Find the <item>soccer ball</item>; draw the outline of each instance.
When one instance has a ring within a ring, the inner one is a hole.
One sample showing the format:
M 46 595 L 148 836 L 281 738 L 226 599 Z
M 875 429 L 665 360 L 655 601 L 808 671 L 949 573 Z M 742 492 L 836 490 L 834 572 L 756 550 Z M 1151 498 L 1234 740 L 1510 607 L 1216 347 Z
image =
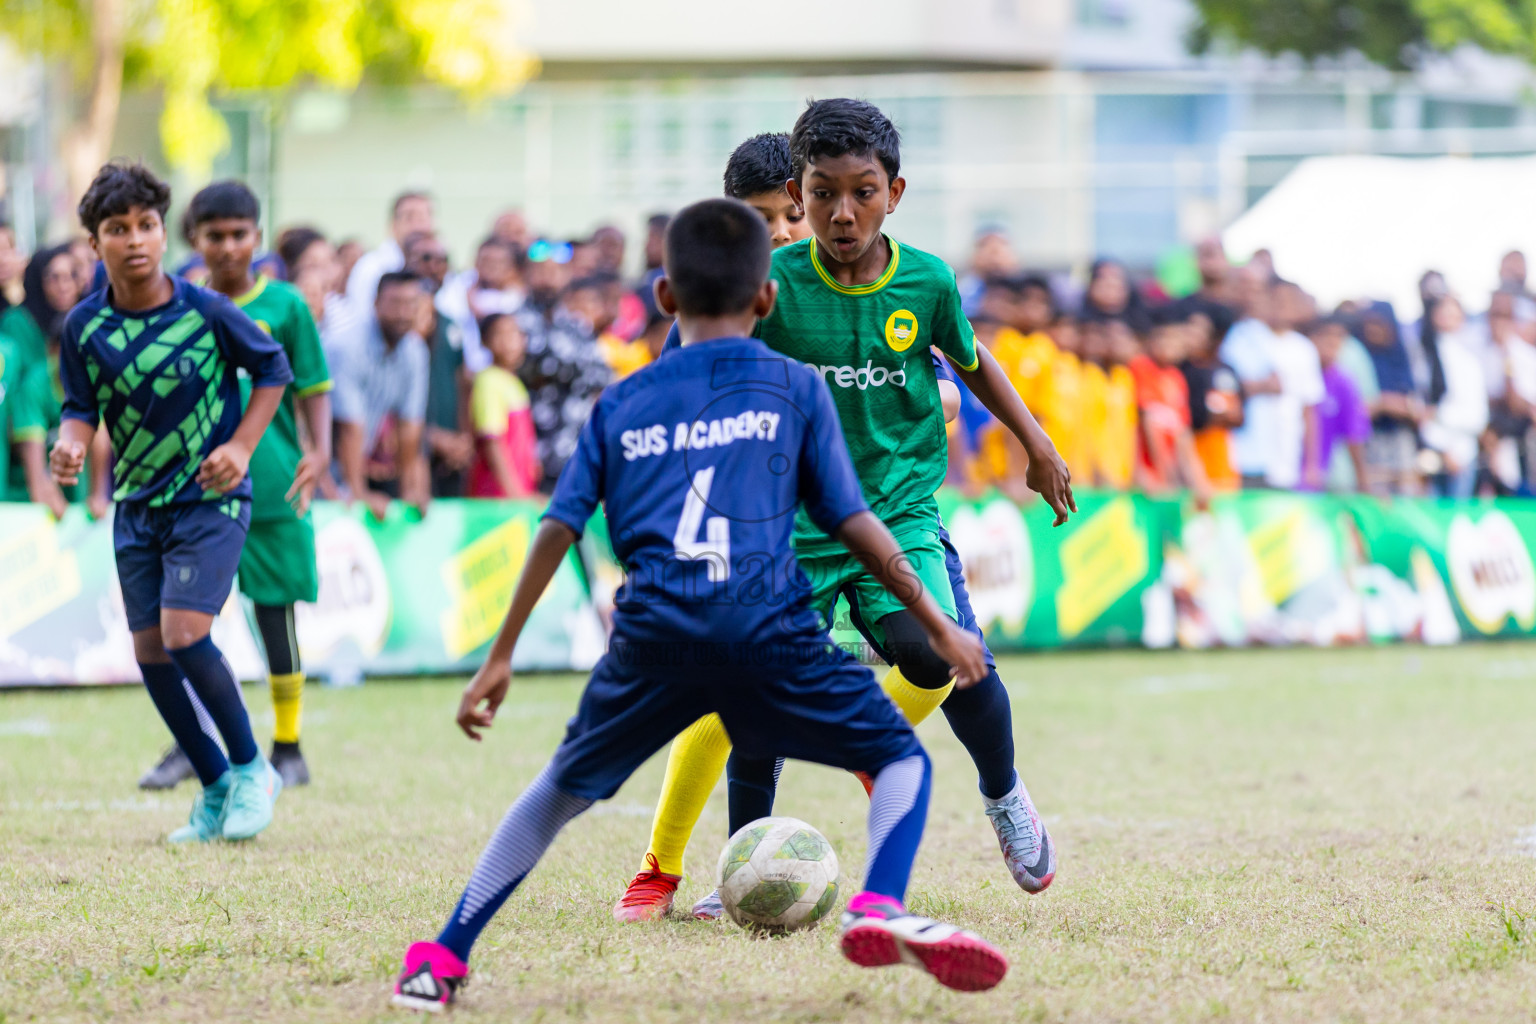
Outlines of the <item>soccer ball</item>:
M 828 915 L 836 904 L 839 886 L 839 862 L 830 844 L 818 830 L 801 820 L 788 817 L 764 817 L 748 824 L 731 836 L 720 854 L 718 872 L 720 898 L 729 916 L 743 928 L 779 933 L 811 927 Z

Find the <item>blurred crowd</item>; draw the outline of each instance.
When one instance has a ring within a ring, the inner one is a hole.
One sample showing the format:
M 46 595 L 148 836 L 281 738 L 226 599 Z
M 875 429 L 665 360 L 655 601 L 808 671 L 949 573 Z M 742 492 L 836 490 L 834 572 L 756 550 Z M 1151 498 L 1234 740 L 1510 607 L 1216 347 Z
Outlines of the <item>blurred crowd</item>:
M 1304 289 L 1280 276 L 1266 252 L 1235 266 L 1214 238 L 1196 246 L 1199 288 L 1180 296 L 1108 259 L 1094 263 L 1086 281 L 1023 271 L 1004 233 L 985 231 L 958 279 L 972 325 L 1066 458 L 1076 485 L 1160 493 L 1189 489 L 1201 503 L 1215 493 L 1243 488 L 1443 495 L 1530 494 L 1536 478 L 1536 305 L 1521 252 L 1503 256 L 1497 291 L 1470 309 L 1433 270 L 1419 281 L 1423 307 L 1405 312 L 1366 298 L 1323 311 Z M 298 287 L 319 327 L 334 382 L 336 457 L 324 496 L 364 501 L 379 512 L 392 497 L 425 509 L 433 497 L 518 497 L 551 490 L 602 388 L 655 359 L 671 324 L 652 298 L 668 216 L 650 217 L 628 277 L 629 238 L 611 225 L 578 240 L 541 235 L 514 209 L 492 219 L 469 267 L 454 267 L 428 194 L 407 191 L 391 203 L 386 240 L 372 248 L 301 225 L 281 230 L 253 269 Z M 47 360 L 48 373 L 0 385 L 30 388 L 40 422 L 11 425 L 0 465 L 0 498 L 41 502 L 61 514 L 69 501 L 88 501 L 98 514 L 107 505 L 107 452 L 94 453 L 89 479 L 67 494 L 48 478 L 45 454 L 59 424 L 58 342 L 65 312 L 100 282 L 92 250 L 84 239 L 23 256 L 10 230 L 0 227 L 0 337 Z M 961 413 L 950 427 L 950 482 L 971 493 L 993 486 L 1022 501 L 1027 464 L 1021 447 L 962 387 Z M 194 281 L 207 275 L 195 252 L 173 269 Z
M 1528 287 L 1526 257 L 1516 250 L 1501 257 L 1498 289 L 1471 308 L 1432 270 L 1420 279 L 1421 307 L 1401 313 L 1385 302 L 1361 297 L 1325 311 L 1303 288 L 1281 276 L 1265 250 L 1238 267 L 1215 238 L 1197 245 L 1198 289 L 1171 296 L 1153 279 L 1139 280 L 1116 260 L 1097 260 L 1080 289 L 1067 279 L 1020 272 L 1005 235 L 983 233 L 960 285 L 973 325 L 1067 460 L 1076 484 L 1159 493 L 1184 487 L 1201 502 L 1217 492 L 1246 488 L 1447 496 L 1530 495 L 1536 479 L 1536 298 Z M 972 491 L 991 485 L 1022 499 L 1027 463 L 1015 440 L 962 390 L 962 413 L 951 429 L 951 483 Z

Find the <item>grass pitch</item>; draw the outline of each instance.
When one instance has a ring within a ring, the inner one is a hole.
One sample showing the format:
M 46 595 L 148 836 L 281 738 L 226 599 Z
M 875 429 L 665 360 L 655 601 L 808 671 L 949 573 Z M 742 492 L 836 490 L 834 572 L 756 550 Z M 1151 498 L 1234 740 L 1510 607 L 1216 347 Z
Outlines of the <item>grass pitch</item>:
M 1013 696 L 1020 766 L 1060 846 L 1060 871 L 1050 892 L 1029 898 L 1004 873 L 967 758 L 938 714 L 920 730 L 938 768 L 930 823 L 909 896 L 913 909 L 970 927 L 1005 946 L 1014 966 L 1002 986 L 985 995 L 953 994 L 911 969 L 859 970 L 840 959 L 832 926 L 780 940 L 753 940 L 726 922 L 616 926 L 608 914 L 643 852 L 663 761 L 655 758 L 617 797 L 576 821 L 484 935 L 459 1013 L 481 1021 L 898 1021 L 1511 1020 L 1536 1016 L 1536 646 L 1497 645 L 1454 649 L 1070 655 L 1007 659 L 1001 669 Z M 168 849 L 160 838 L 183 820 L 193 790 L 145 796 L 133 784 L 165 740 L 150 703 L 138 690 L 0 694 L 0 1020 L 293 1021 L 404 1019 L 384 1006 L 397 962 L 409 940 L 434 935 L 502 812 L 554 749 L 582 679 L 521 679 L 484 745 L 464 741 L 450 720 L 459 689 L 453 682 L 404 682 L 308 692 L 305 741 L 316 784 L 283 796 L 274 827 L 250 845 Z M 789 767 L 778 810 L 810 820 L 830 837 L 849 877 L 861 872 L 864 798 L 856 781 L 825 768 Z M 680 907 L 707 891 L 727 819 L 722 785 L 695 835 Z M 259 719 L 271 720 L 263 691 L 247 691 Z

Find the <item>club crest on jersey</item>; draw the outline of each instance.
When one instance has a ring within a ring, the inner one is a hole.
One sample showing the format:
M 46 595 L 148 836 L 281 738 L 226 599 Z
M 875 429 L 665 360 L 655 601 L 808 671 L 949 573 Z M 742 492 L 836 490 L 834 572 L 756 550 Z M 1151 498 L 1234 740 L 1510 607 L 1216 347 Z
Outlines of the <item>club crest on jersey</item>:
M 183 355 L 177 361 L 175 365 L 177 375 L 184 380 L 190 379 L 196 374 L 197 366 L 196 360 L 190 355 Z
M 896 352 L 904 352 L 914 343 L 919 332 L 919 326 L 915 315 L 907 309 L 899 309 L 889 315 L 885 325 L 885 339 L 889 347 Z

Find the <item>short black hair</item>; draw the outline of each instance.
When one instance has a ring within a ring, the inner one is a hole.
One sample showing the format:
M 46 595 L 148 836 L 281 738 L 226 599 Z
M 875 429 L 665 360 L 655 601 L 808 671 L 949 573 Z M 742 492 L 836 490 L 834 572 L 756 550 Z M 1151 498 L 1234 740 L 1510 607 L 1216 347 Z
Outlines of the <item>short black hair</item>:
M 694 203 L 677 214 L 668 227 L 665 240 L 665 271 L 680 314 L 698 316 L 718 316 L 736 314 L 747 310 L 769 274 L 771 248 L 768 230 L 760 214 L 735 198 L 717 198 Z
M 260 222 L 260 204 L 254 192 L 243 183 L 235 180 L 224 180 L 208 185 L 195 194 L 188 208 L 187 220 L 193 228 L 210 221 L 224 219 L 243 219 Z
M 424 242 L 438 240 L 435 233 L 426 231 L 409 233 L 401 244 L 402 253 L 408 261 L 413 250 Z
M 325 241 L 324 236 L 317 230 L 306 225 L 301 225 L 285 229 L 277 238 L 277 252 L 285 267 L 291 275 L 297 263 L 313 244 Z
M 1028 273 L 1019 275 L 1015 279 L 1014 289 L 1020 296 L 1030 291 L 1038 291 L 1044 294 L 1054 313 L 1056 304 L 1054 292 L 1048 280 L 1043 275 Z
M 1191 317 L 1190 309 L 1182 303 L 1171 302 L 1151 309 L 1148 315 L 1149 324 L 1153 329 L 1179 325 L 1187 323 Z
M 401 270 L 384 273 L 379 279 L 375 294 L 376 299 L 389 287 L 397 285 L 408 284 L 423 287 L 423 279 L 418 275 L 410 271 Z
M 573 292 L 589 290 L 601 290 L 613 287 L 622 283 L 621 277 L 616 273 L 604 271 L 597 271 L 571 282 L 567 287 L 567 292 Z
M 796 122 L 790 136 L 792 175 L 797 180 L 802 179 L 807 164 L 817 159 L 853 155 L 878 160 L 891 180 L 898 176 L 900 167 L 900 134 L 889 118 L 875 106 L 865 101 L 848 98 L 811 100 Z
M 793 176 L 788 133 L 765 133 L 751 137 L 737 146 L 728 160 L 723 177 L 724 195 L 740 199 L 763 194 L 785 192 L 785 183 Z
M 398 194 L 394 199 L 392 205 L 392 218 L 398 216 L 402 205 L 410 200 L 422 200 L 430 203 L 432 198 L 429 193 L 419 190 L 409 190 Z
M 101 168 L 81 199 L 77 212 L 82 226 L 90 235 L 95 236 L 102 221 L 110 217 L 127 214 L 135 207 L 155 210 L 164 222 L 172 198 L 170 187 L 140 162 L 131 163 L 113 161 Z

